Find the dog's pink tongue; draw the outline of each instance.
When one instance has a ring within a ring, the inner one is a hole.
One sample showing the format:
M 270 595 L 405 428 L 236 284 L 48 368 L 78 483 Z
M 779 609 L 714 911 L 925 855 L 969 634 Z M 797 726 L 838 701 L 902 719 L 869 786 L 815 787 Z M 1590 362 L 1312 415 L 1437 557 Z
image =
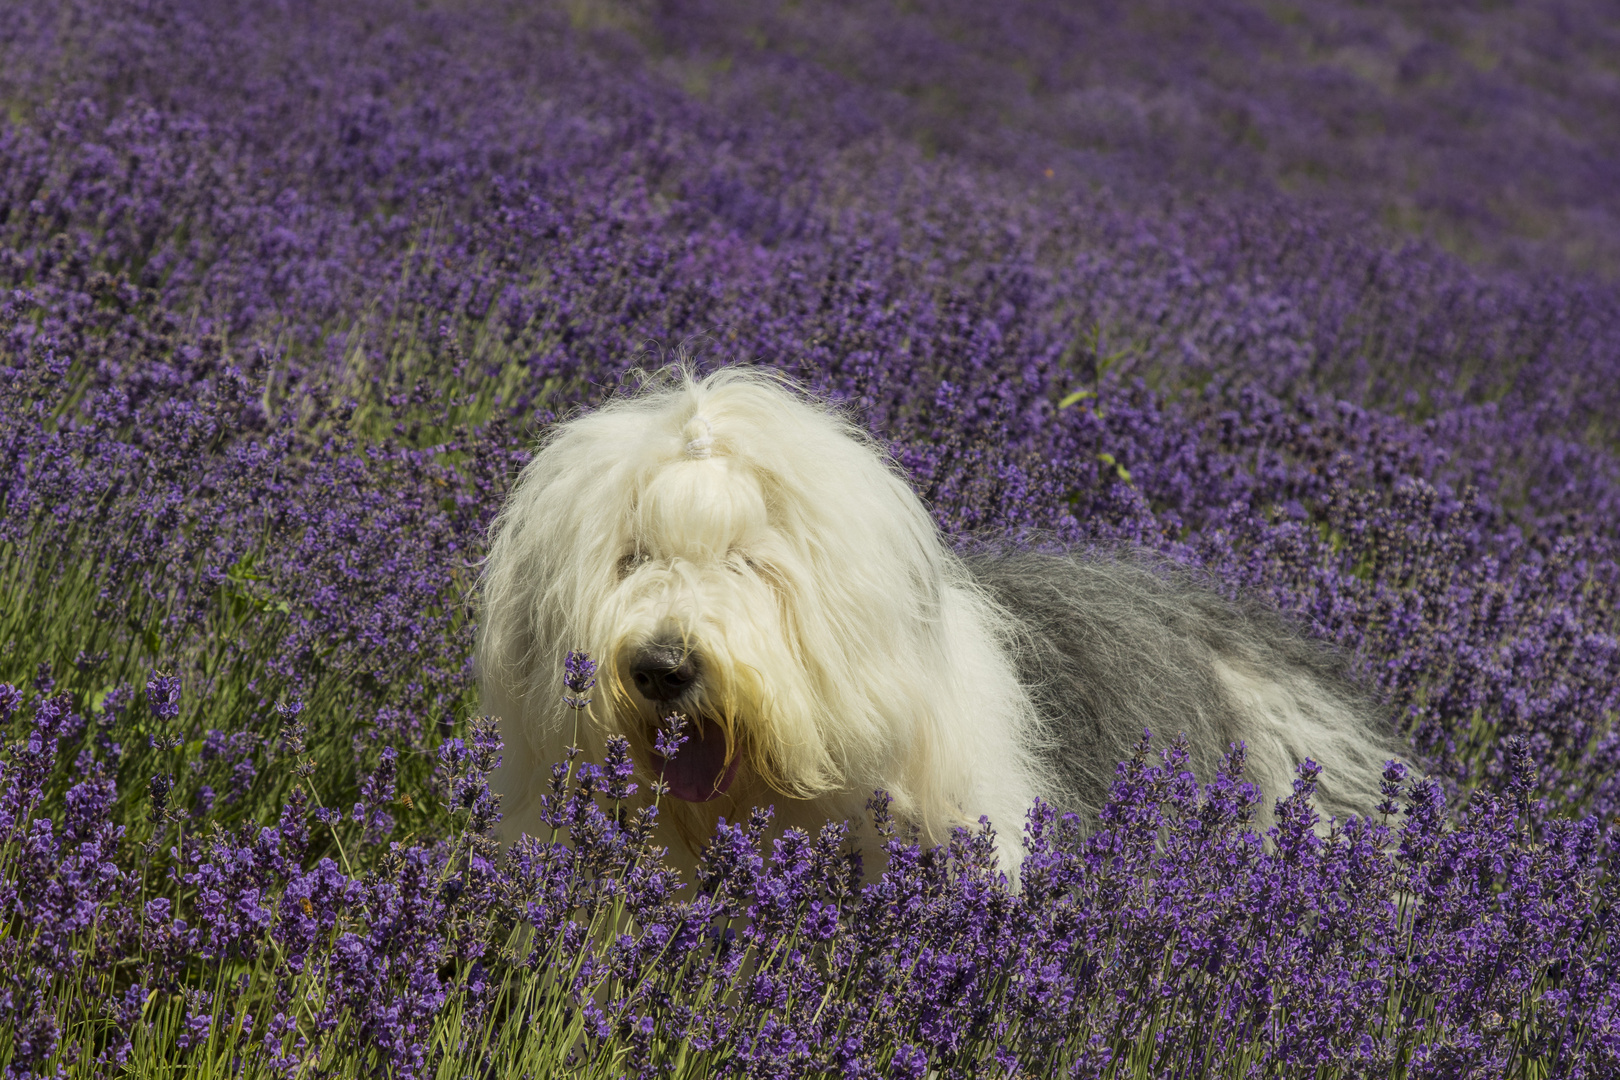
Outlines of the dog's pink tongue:
M 673 759 L 664 759 L 654 753 L 653 765 L 662 769 L 663 778 L 674 795 L 686 801 L 701 802 L 710 800 L 724 794 L 734 780 L 739 760 L 735 757 L 727 765 L 725 734 L 718 724 L 706 722 L 700 735 L 695 725 L 688 724 L 685 730 L 687 738 Z

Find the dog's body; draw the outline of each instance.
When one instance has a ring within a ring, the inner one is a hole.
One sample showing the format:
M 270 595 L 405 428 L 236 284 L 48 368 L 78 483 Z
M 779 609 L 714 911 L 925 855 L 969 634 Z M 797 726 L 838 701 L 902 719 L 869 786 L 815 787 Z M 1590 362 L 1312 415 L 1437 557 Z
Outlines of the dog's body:
M 867 434 L 762 372 L 732 369 L 622 399 L 557 427 L 523 471 L 493 530 L 477 659 L 485 711 L 501 718 L 506 750 L 495 778 L 507 840 L 538 828 L 537 800 L 571 741 L 598 757 L 608 734 L 624 734 L 649 779 L 662 774 L 671 787 L 659 809 L 673 860 L 690 865 L 720 816 L 737 821 L 754 805 L 774 804 L 776 827 L 818 828 L 828 819 L 859 819 L 874 790 L 888 791 L 894 811 L 936 842 L 985 815 L 997 826 L 1004 862 L 1016 863 L 1023 817 L 1035 797 L 1093 814 L 1143 731 L 1188 734 L 1195 771 L 1206 778 L 1234 740 L 1247 743 L 1249 775 L 1269 797 L 1289 790 L 1296 762 L 1309 755 L 1324 767 L 1317 801 L 1326 812 L 1368 811 L 1378 802 L 1381 766 L 1399 747 L 1344 674 L 1343 660 L 1258 606 L 1232 604 L 1178 570 L 1128 555 L 952 554 L 919 500 Z M 563 657 L 577 648 L 601 662 L 597 699 L 582 720 L 564 704 Z M 667 763 L 654 750 L 658 722 L 670 713 L 688 717 L 688 744 Z

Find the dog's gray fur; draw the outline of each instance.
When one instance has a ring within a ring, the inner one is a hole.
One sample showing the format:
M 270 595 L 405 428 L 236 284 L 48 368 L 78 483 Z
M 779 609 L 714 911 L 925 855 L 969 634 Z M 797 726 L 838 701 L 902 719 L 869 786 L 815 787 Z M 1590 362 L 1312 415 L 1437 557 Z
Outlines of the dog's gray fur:
M 1162 746 L 1179 732 L 1187 735 L 1194 774 L 1207 782 L 1232 743 L 1242 740 L 1248 747 L 1248 774 L 1263 790 L 1261 824 L 1268 822 L 1273 798 L 1289 793 L 1296 762 L 1309 757 L 1324 765 L 1315 800 L 1323 816 L 1374 812 L 1385 761 L 1409 753 L 1353 677 L 1343 652 L 1308 638 L 1276 612 L 1256 602 L 1227 600 L 1180 567 L 1137 553 L 1067 554 L 980 552 L 965 559 L 973 576 L 1024 628 L 1012 645 L 1014 663 L 1040 717 L 1043 744 L 1038 749 L 1055 783 L 1060 805 L 1091 819 L 1105 802 L 1119 762 L 1129 758 L 1146 728 Z

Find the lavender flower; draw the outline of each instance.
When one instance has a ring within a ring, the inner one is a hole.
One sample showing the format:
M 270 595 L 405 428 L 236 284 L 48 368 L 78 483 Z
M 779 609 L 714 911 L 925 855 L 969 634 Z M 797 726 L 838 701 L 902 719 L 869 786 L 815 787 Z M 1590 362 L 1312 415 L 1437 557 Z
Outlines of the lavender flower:
M 178 718 L 180 710 L 180 679 L 170 672 L 157 671 L 153 673 L 147 684 L 147 700 L 153 716 L 162 724 L 171 724 Z
M 587 695 L 596 684 L 596 664 L 586 652 L 570 651 L 565 659 L 564 685 L 570 693 L 562 699 L 567 706 L 574 709 L 585 709 L 590 703 L 590 699 Z
M 366 843 L 381 844 L 394 829 L 394 818 L 382 808 L 395 799 L 395 789 L 397 752 L 392 746 L 383 747 L 377 768 L 363 780 L 360 800 L 355 803 L 351 812 L 351 820 L 364 824 Z
M 22 705 L 24 698 L 23 693 L 8 683 L 0 683 L 0 724 L 8 724 Z

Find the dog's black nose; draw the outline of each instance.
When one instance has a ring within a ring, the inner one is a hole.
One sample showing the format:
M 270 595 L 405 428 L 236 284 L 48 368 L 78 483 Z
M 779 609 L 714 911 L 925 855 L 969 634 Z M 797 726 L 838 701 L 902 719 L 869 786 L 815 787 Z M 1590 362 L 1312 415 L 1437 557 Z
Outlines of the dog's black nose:
M 698 672 L 695 656 L 677 647 L 655 645 L 641 649 L 630 665 L 631 677 L 638 691 L 649 700 L 659 702 L 671 701 L 685 694 L 697 680 Z

